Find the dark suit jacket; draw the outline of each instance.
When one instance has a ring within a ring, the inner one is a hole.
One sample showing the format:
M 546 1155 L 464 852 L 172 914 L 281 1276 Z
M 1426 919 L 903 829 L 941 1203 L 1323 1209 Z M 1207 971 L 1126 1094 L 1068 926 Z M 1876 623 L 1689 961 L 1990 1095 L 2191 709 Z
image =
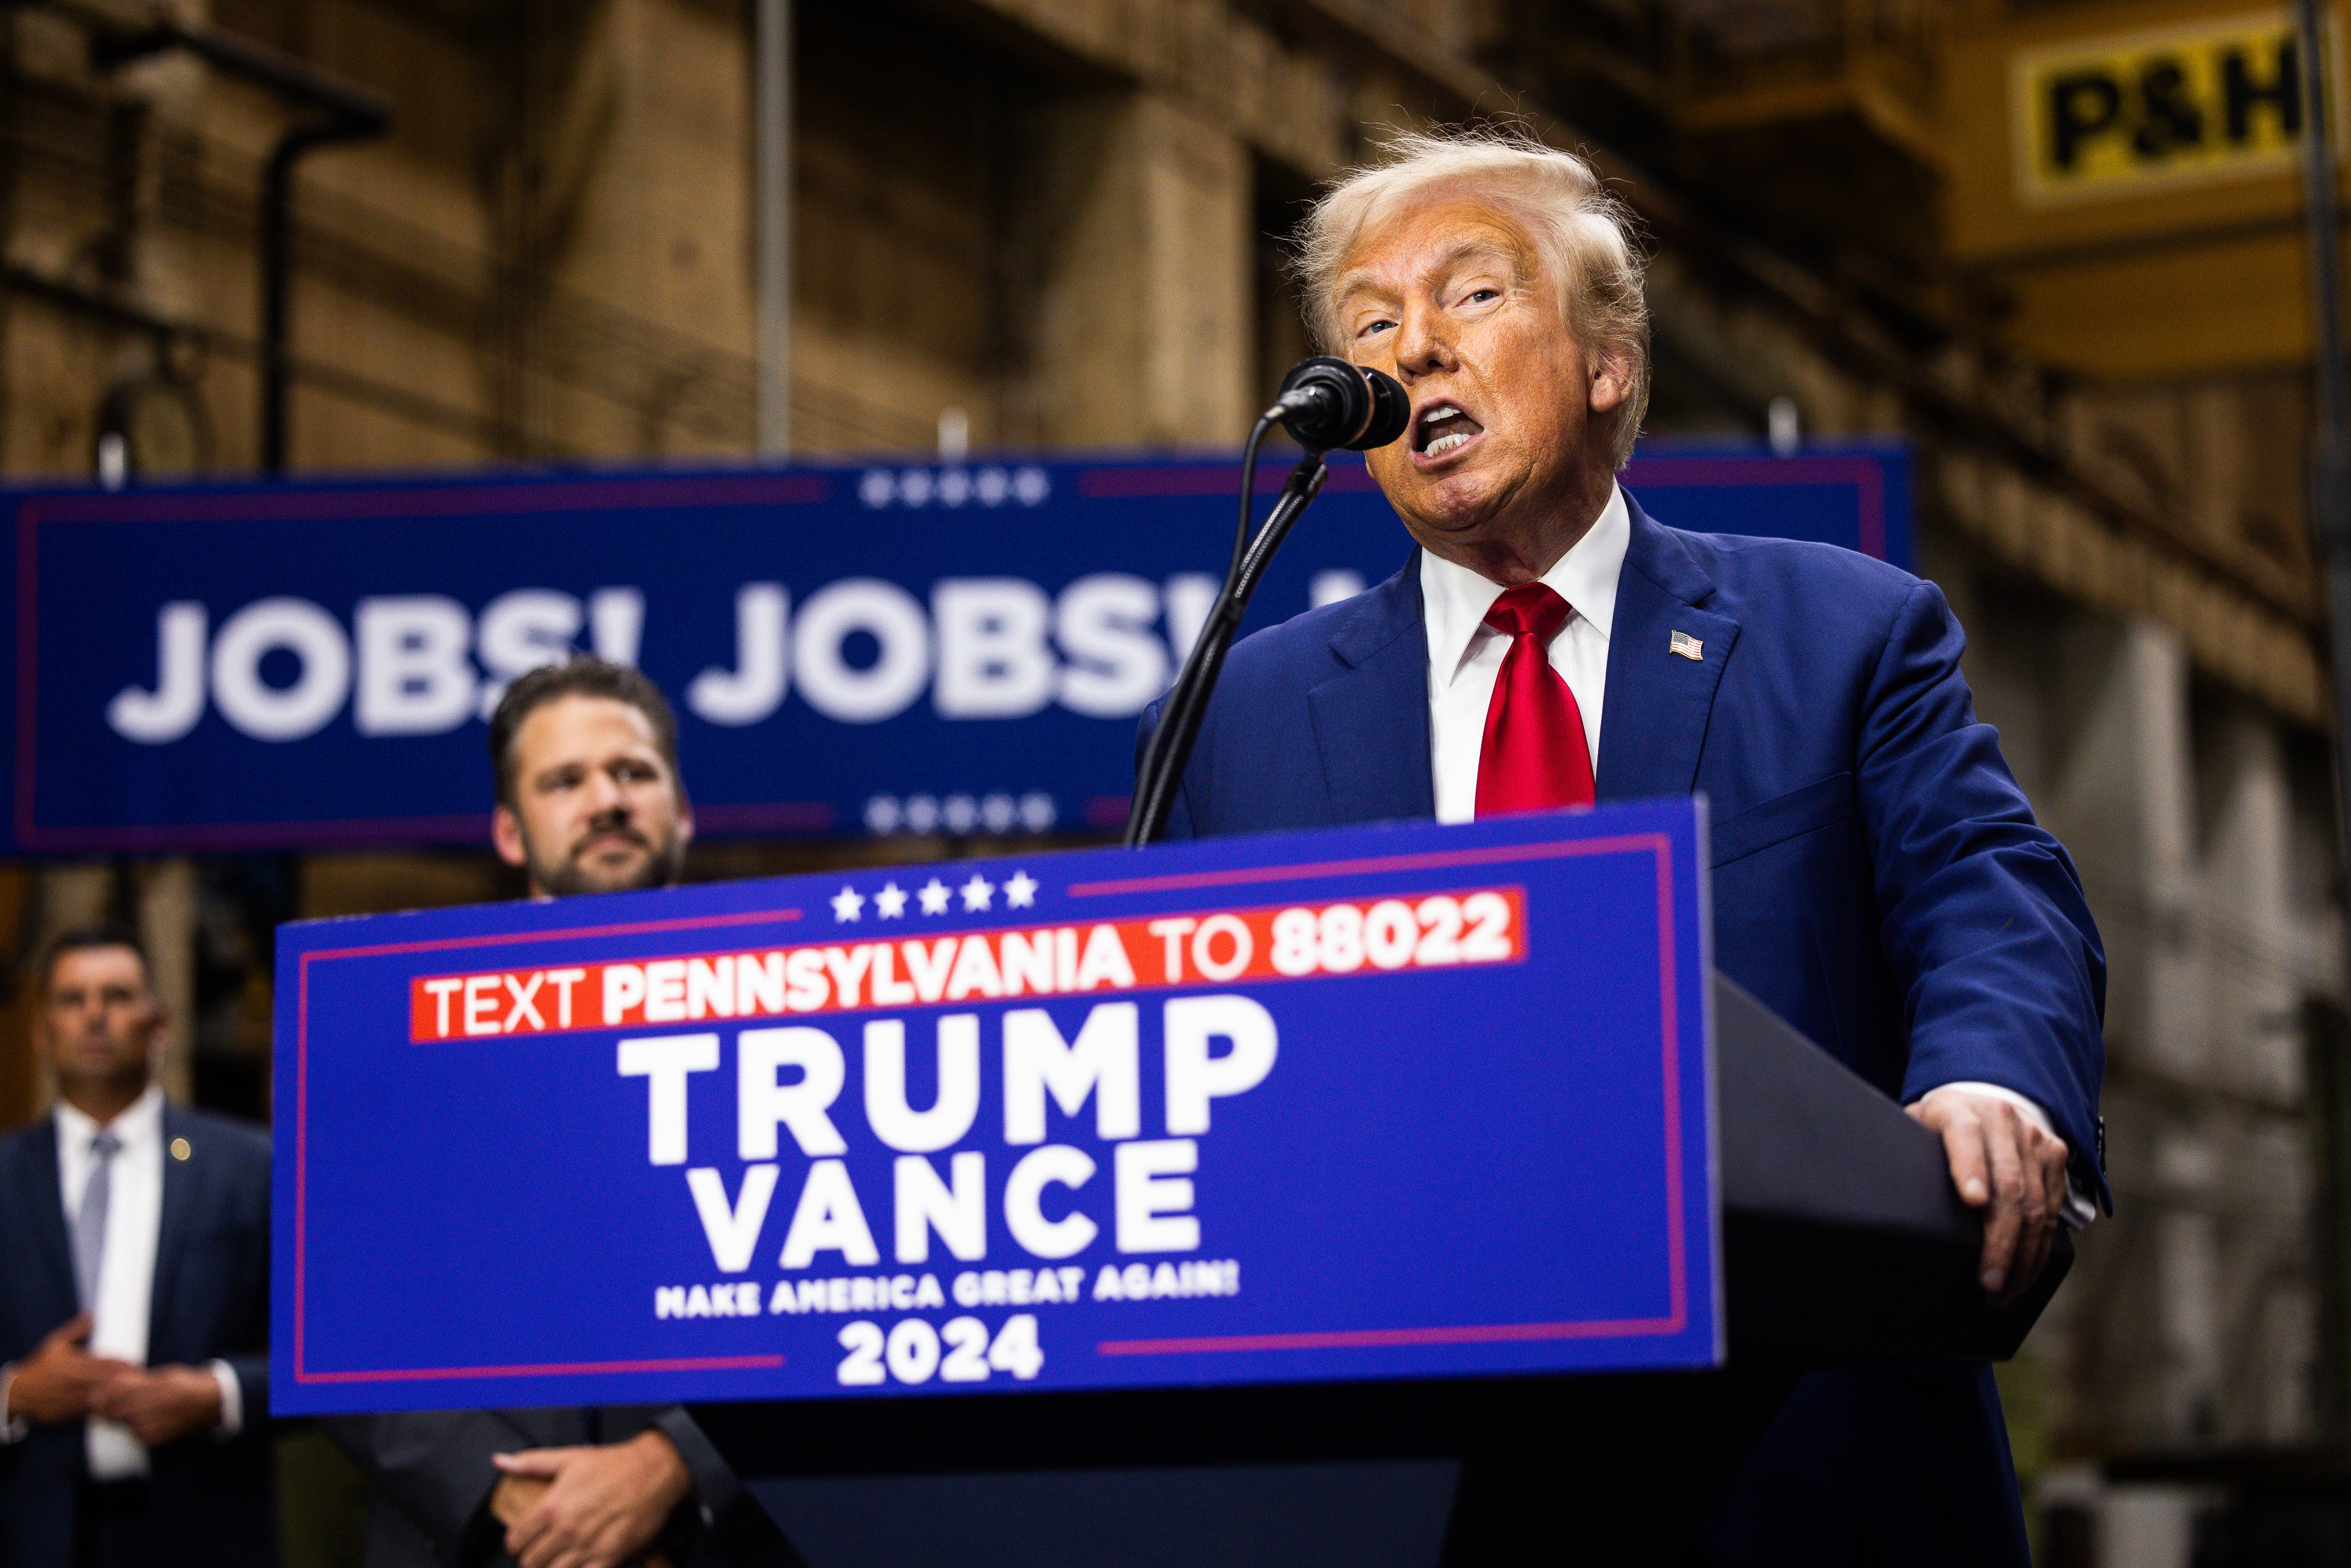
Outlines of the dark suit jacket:
M 2076 1174 L 2103 1195 L 2094 1133 L 2103 1061 L 2104 954 L 2070 858 L 2035 821 L 1960 674 L 1961 632 L 1935 586 L 1854 552 L 1795 541 L 1683 533 L 1656 524 L 1635 503 L 1610 640 L 1596 787 L 1600 800 L 1700 793 L 1709 801 L 1715 965 L 1852 1068 L 1897 1099 L 1962 1079 L 2012 1087 L 2045 1108 L 2074 1153 Z M 1170 820 L 1169 836 L 1231 834 L 1433 815 L 1426 639 L 1416 555 L 1397 576 L 1367 593 L 1255 634 L 1233 648 Z M 1989 1369 L 1811 1375 L 1765 1441 L 1714 1545 L 1724 1562 L 2024 1563 L 2021 1517 Z M 1668 652 L 1675 632 L 1701 642 L 1697 662 Z
M 484 1507 L 498 1476 L 491 1457 L 521 1449 L 622 1441 L 656 1427 L 670 1438 L 695 1480 L 695 1495 L 665 1534 L 665 1544 L 680 1568 L 717 1568 L 721 1564 L 779 1568 L 798 1562 L 781 1536 L 683 1407 L 664 1407 L 412 1412 L 325 1418 L 319 1424 L 373 1484 L 364 1568 L 446 1568 L 494 1563 L 502 1557 L 502 1536 Z
M 188 1159 L 164 1158 L 161 1222 L 151 1312 L 149 1364 L 230 1363 L 241 1385 L 244 1427 L 234 1439 L 198 1433 L 151 1451 L 151 1504 L 162 1538 L 171 1542 L 175 1561 L 202 1568 L 267 1568 L 278 1555 L 267 1399 L 269 1145 L 264 1131 L 205 1113 L 167 1104 L 162 1137 L 188 1141 Z M 78 1311 L 59 1183 L 55 1122 L 47 1117 L 0 1140 L 0 1361 L 19 1361 Z M 37 1427 L 21 1443 L 0 1447 L 0 1563 L 16 1568 L 63 1568 L 71 1561 L 77 1487 L 87 1465 L 84 1428 Z

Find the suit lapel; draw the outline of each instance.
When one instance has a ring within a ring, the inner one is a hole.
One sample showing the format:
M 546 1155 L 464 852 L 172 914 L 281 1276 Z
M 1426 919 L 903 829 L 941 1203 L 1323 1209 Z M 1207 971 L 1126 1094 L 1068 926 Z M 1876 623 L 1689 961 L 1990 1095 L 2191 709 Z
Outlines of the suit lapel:
M 37 1254 L 36 1264 L 53 1298 L 68 1304 L 68 1312 L 57 1322 L 69 1318 L 78 1306 L 78 1289 L 74 1279 L 70 1240 L 66 1225 L 58 1165 L 58 1150 L 55 1118 L 45 1115 L 30 1133 L 25 1146 L 27 1164 L 22 1176 L 22 1198 L 26 1205 Z
M 1329 646 L 1345 671 L 1310 691 L 1308 698 L 1332 823 L 1426 818 L 1434 814 L 1427 686 L 1426 635 L 1416 549 L 1400 572 L 1364 597 L 1331 636 Z
M 1698 608 L 1714 593 L 1715 584 L 1678 538 L 1649 518 L 1628 495 L 1631 531 L 1611 632 L 1595 796 L 1602 800 L 1689 794 L 1693 789 L 1714 699 L 1740 627 L 1735 620 Z M 1675 653 L 1676 632 L 1699 644 L 1697 660 Z
M 189 1222 L 205 1166 L 204 1142 L 183 1112 L 167 1103 L 164 1112 L 162 1199 L 158 1243 L 151 1301 L 149 1341 L 152 1353 L 158 1351 L 170 1322 L 169 1314 L 187 1250 Z M 187 1138 L 191 1155 L 183 1161 L 171 1152 L 175 1139 Z M 151 1353 L 151 1362 L 161 1357 Z

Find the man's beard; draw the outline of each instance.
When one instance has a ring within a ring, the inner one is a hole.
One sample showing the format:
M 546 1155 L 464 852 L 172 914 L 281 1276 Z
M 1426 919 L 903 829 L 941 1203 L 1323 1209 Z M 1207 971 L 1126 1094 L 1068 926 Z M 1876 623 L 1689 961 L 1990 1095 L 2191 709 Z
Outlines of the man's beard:
M 593 824 L 581 840 L 581 847 L 595 840 L 618 835 L 643 847 L 649 852 L 628 867 L 614 871 L 587 861 L 579 847 L 562 862 L 551 866 L 540 863 L 527 839 L 525 847 L 533 880 L 545 895 L 559 897 L 586 894 L 661 888 L 676 884 L 682 871 L 684 846 L 674 829 L 657 845 L 630 825 L 610 822 Z

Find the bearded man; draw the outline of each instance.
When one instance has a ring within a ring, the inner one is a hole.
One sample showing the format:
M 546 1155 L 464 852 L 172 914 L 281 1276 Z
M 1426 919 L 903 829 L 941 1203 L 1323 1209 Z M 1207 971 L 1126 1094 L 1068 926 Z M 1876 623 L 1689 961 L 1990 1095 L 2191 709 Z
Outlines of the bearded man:
M 503 861 L 524 871 L 532 898 L 672 886 L 677 882 L 695 823 L 676 764 L 676 718 L 658 689 L 639 671 L 597 659 L 577 658 L 530 672 L 516 681 L 500 700 L 489 724 L 489 748 L 497 793 L 492 842 Z
M 684 1408 L 431 1412 L 332 1418 L 323 1424 L 375 1485 L 364 1568 L 468 1568 L 510 1558 L 525 1568 L 619 1568 L 622 1564 L 787 1564 L 798 1560 Z M 489 749 L 496 792 L 492 840 L 502 860 L 521 869 L 533 899 L 674 885 L 694 824 L 677 766 L 675 716 L 658 689 L 637 670 L 584 656 L 529 672 L 506 691 L 489 723 Z
M 1937 587 L 1861 554 L 1797 541 L 1685 533 L 1651 519 L 1617 485 L 1646 406 L 1650 370 L 1641 261 L 1622 209 L 1583 159 L 1508 135 L 1401 137 L 1382 164 L 1342 178 L 1301 229 L 1299 268 L 1311 325 L 1327 350 L 1394 375 L 1412 397 L 1407 435 L 1369 455 L 1370 469 L 1417 547 L 1399 574 L 1368 592 L 1259 633 L 1233 648 L 1170 817 L 1172 838 L 1434 816 L 1437 821 L 1698 792 L 1709 799 L 1716 966 L 1941 1135 L 1958 1192 L 1985 1214 L 1980 1286 L 2002 1301 L 2031 1286 L 2059 1224 L 2086 1222 L 2105 1190 L 2095 1151 L 2105 964 L 2072 862 L 2034 820 L 1960 674 L 1961 632 Z M 1988 1365 L 1812 1370 L 1794 1385 L 1705 1528 L 1702 1559 L 1713 1563 L 2027 1565 L 2026 1538 L 1997 1394 Z

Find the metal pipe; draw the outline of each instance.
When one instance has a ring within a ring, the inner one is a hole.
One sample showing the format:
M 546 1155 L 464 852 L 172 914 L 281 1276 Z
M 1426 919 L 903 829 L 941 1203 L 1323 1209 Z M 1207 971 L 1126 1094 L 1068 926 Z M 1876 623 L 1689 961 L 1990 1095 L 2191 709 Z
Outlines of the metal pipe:
M 2315 346 L 2318 427 L 2322 441 L 2342 439 L 2351 407 L 2351 374 L 2346 374 L 2343 330 L 2344 310 L 2336 176 L 2325 89 L 2325 29 L 2321 0 L 2295 0 L 2305 154 L 2304 167 Z M 2330 527 L 2341 519 L 2328 517 Z
M 341 120 L 298 127 L 281 136 L 266 162 L 264 173 L 260 225 L 261 315 L 260 465 L 264 473 L 274 476 L 284 473 L 288 442 L 288 326 L 291 272 L 291 198 L 294 166 L 303 155 L 330 142 L 370 136 L 378 129 Z
M 790 447 L 791 138 L 791 0 L 757 0 L 756 52 L 755 218 L 757 250 L 755 355 L 757 363 L 756 441 L 759 455 L 779 458 Z
M 2314 359 L 2315 428 L 2309 470 L 2308 511 L 2312 542 L 2324 579 L 2335 718 L 2335 756 L 2341 852 L 2337 875 L 2351 875 L 2351 366 L 2346 366 L 2336 168 L 2328 116 L 2325 26 L 2320 0 L 2295 0 L 2304 143 L 2304 169 Z M 2338 1249 L 2331 1247 L 2322 1316 L 2330 1340 L 2322 1364 L 2334 1375 L 2321 1416 L 2339 1431 L 2346 1413 L 2341 1379 L 2351 1360 L 2351 1302 L 2346 1302 Z M 2340 1113 L 2340 1063 L 2317 1081 L 2319 1103 L 2323 1113 Z M 2344 979 L 2351 984 L 2351 933 L 2346 933 Z M 2339 1157 L 2341 1150 L 2329 1139 L 2321 1153 Z M 2324 1043 L 2336 1048 L 2340 1040 L 2329 1030 Z M 2329 1179 L 2339 1184 L 2341 1172 L 2329 1168 Z M 2328 1240 L 2339 1243 L 2341 1232 L 2334 1228 Z M 2329 1208 L 2337 1228 L 2345 1217 Z
M 2351 873 L 2351 369 L 2346 360 L 2342 269 L 2336 172 L 2325 89 L 2325 26 L 2321 0 L 2296 0 L 2304 146 L 2304 170 L 2315 377 L 2316 424 L 2310 467 L 2308 507 L 2313 546 L 2325 581 L 2335 705 L 2339 825 L 2344 832 L 2345 871 Z
M 389 126 L 391 116 L 387 101 L 371 90 L 240 34 L 203 22 L 183 22 L 162 16 L 131 29 L 122 29 L 116 19 L 97 9 L 68 4 L 57 7 L 82 18 L 93 27 L 91 52 L 99 65 L 111 67 L 166 50 L 183 49 L 232 73 L 325 110 L 338 119 L 380 131 Z
M 324 118 L 294 126 L 279 138 L 265 165 L 257 242 L 260 264 L 260 467 L 269 475 L 283 473 L 287 448 L 288 328 L 291 256 L 290 208 L 294 166 L 303 155 L 324 145 L 381 135 L 392 123 L 387 101 L 365 88 L 246 37 L 204 22 L 183 22 L 160 14 L 127 29 L 109 12 L 67 1 L 61 7 L 91 26 L 92 59 L 109 68 L 165 51 L 181 50 L 326 112 Z

